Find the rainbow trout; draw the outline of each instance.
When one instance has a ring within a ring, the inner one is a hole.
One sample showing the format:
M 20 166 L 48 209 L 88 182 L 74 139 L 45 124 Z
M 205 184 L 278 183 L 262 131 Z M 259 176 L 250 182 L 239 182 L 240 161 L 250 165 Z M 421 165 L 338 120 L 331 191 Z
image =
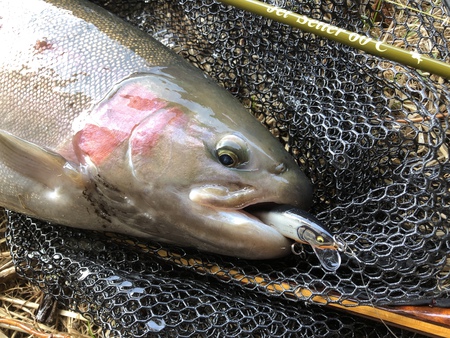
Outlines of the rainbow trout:
M 15 211 L 56 223 L 74 227 L 114 232 L 192 247 L 211 252 L 251 259 L 263 259 L 279 257 L 290 253 L 292 241 L 278 231 L 247 212 L 244 208 L 262 206 L 266 204 L 289 204 L 301 209 L 308 209 L 311 199 L 310 183 L 278 141 L 228 93 L 197 69 L 152 38 L 100 8 L 84 1 L 64 0 L 0 0 L 0 205 Z

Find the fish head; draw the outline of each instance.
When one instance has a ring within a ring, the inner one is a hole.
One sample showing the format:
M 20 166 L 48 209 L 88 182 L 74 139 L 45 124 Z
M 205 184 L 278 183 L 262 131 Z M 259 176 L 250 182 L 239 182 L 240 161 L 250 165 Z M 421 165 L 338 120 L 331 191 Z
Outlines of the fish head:
M 73 145 L 79 161 L 95 168 L 96 192 L 92 193 L 97 195 L 103 210 L 110 210 L 109 216 L 122 233 L 131 228 L 140 235 L 216 253 L 252 259 L 274 258 L 290 253 L 290 240 L 246 211 L 247 207 L 266 203 L 289 204 L 307 210 L 313 197 L 309 181 L 293 159 L 263 125 L 247 112 L 237 100 L 202 74 L 182 67 L 160 69 L 153 74 L 140 74 L 126 79 L 119 84 L 91 111 L 82 117 L 74 126 L 77 130 Z

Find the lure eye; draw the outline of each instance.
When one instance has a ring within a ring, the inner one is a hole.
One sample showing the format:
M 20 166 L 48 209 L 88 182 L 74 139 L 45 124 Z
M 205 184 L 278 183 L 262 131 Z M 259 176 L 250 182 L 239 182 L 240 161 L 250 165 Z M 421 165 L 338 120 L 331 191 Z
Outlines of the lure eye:
M 326 244 L 327 244 L 327 237 L 323 235 L 319 234 L 315 231 L 309 228 L 303 229 L 301 232 L 299 227 L 298 231 L 298 235 L 301 240 L 305 241 L 309 244 L 314 247 L 320 247 Z
M 227 135 L 218 142 L 216 146 L 216 155 L 220 163 L 225 166 L 231 168 L 236 168 L 240 167 L 244 165 L 248 162 L 249 158 L 249 151 L 247 145 L 243 139 L 235 135 Z

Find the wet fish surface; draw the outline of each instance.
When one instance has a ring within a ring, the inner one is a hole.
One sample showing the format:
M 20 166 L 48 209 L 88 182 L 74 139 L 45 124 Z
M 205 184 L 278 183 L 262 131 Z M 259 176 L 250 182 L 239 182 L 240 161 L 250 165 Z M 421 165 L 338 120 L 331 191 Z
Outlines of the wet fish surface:
M 301 209 L 308 209 L 312 193 L 309 181 L 280 143 L 227 92 L 193 66 L 152 38 L 100 8 L 83 0 L 30 0 L 25 3 L 15 0 L 0 0 L 0 163 L 0 206 L 45 220 L 74 227 L 114 232 L 192 247 L 211 252 L 251 259 L 262 259 L 279 257 L 290 253 L 292 241 L 275 229 L 247 213 L 244 208 L 265 203 L 288 204 Z

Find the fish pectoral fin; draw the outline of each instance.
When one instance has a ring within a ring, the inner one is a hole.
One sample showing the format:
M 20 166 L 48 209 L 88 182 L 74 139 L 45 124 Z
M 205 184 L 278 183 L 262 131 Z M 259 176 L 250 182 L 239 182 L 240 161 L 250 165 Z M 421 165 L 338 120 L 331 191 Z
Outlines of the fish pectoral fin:
M 205 186 L 197 187 L 191 190 L 189 197 L 195 203 L 208 206 L 226 208 L 241 208 L 248 205 L 252 199 L 251 196 L 254 195 L 255 189 L 247 186 L 241 189 L 231 190 L 227 187 L 219 185 L 209 185 Z
M 81 173 L 71 164 L 64 157 L 59 154 L 43 148 L 33 143 L 24 140 L 4 131 L 0 130 L 0 161 L 11 169 L 18 173 L 46 186 L 53 189 L 59 187 L 63 180 L 70 180 L 73 185 L 80 186 L 83 184 L 83 178 Z

